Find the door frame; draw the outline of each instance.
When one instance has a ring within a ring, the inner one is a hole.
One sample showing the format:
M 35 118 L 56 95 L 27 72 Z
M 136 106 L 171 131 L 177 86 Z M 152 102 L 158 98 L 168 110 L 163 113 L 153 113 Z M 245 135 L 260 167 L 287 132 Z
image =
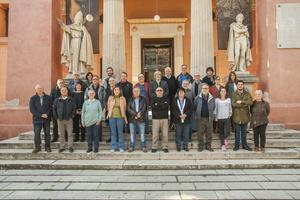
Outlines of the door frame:
M 180 67 L 183 63 L 183 37 L 185 34 L 185 23 L 187 20 L 187 18 L 169 18 L 167 19 L 161 19 L 160 22 L 156 22 L 152 19 L 128 19 L 127 21 L 130 26 L 130 33 L 132 41 L 131 46 L 131 51 L 132 81 L 137 83 L 138 79 L 138 76 L 141 72 L 142 65 L 141 61 L 141 39 L 152 38 L 174 38 L 174 49 L 173 47 L 174 55 L 174 74 L 177 75 L 180 73 Z
M 171 49 L 170 58 L 169 58 L 171 62 L 170 61 L 170 66 L 173 72 L 174 72 L 174 38 L 142 38 L 141 41 L 141 74 L 142 72 L 145 76 L 144 56 L 144 46 L 148 44 L 150 45 L 151 44 L 155 45 L 156 44 L 162 44 L 170 45 L 169 49 L 170 47 Z M 149 82 L 151 80 L 145 80 Z

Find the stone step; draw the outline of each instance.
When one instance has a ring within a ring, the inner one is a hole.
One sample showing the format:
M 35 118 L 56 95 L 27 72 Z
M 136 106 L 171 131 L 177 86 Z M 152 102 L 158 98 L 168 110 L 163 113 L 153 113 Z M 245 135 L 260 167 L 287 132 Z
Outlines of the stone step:
M 17 136 L 14 138 L 9 139 L 2 141 L 0 141 L 0 149 L 30 149 L 34 148 L 34 145 L 33 140 L 19 140 Z M 82 150 L 87 148 L 87 143 L 85 142 L 74 142 L 74 149 L 82 149 Z M 110 149 L 110 143 L 106 143 L 106 141 L 102 141 L 104 142 L 100 142 L 100 149 L 106 150 Z M 219 139 L 213 139 L 212 144 L 212 148 L 220 148 L 220 143 Z M 169 149 L 176 149 L 175 140 L 169 140 L 168 147 L 169 145 Z M 55 142 L 51 144 L 51 148 L 55 149 L 59 148 L 59 142 Z M 193 141 L 190 146 L 192 148 L 197 148 L 197 140 L 193 140 Z M 233 148 L 234 146 L 234 140 L 230 138 L 229 143 L 229 148 Z M 130 144 L 129 139 L 128 138 L 125 142 L 126 149 L 128 149 Z M 151 140 L 146 140 L 147 147 L 150 148 L 151 146 Z M 253 140 L 248 140 L 248 144 L 251 145 L 253 144 Z M 138 140 L 136 145 L 138 149 L 140 147 L 140 143 Z M 44 146 L 44 142 L 42 142 L 42 146 Z
M 9 140 L 0 141 L 0 149 L 31 149 L 34 147 L 33 140 L 19 140 L 18 137 L 14 137 L 16 138 L 7 139 Z M 300 147 L 300 139 L 295 138 L 297 139 L 267 139 L 266 143 L 266 147 L 269 148 L 295 148 Z M 74 148 L 77 149 L 86 149 L 86 142 L 75 142 L 74 144 Z M 215 148 L 220 148 L 220 143 L 219 138 L 215 137 L 212 141 L 212 148 L 217 149 Z M 105 141 L 104 141 L 100 143 L 100 148 L 103 149 L 108 149 L 110 148 L 110 144 Z M 169 142 L 169 149 L 174 149 L 176 148 L 175 141 L 170 139 Z M 227 141 L 229 141 L 229 148 L 233 148 L 234 146 L 234 140 L 235 139 L 231 138 Z M 191 148 L 197 148 L 197 140 L 193 139 L 191 144 L 192 144 Z M 56 142 L 51 144 L 51 145 L 53 149 L 58 148 L 59 143 L 57 142 Z M 125 142 L 126 148 L 129 148 L 129 139 L 126 139 Z M 147 146 L 150 147 L 151 145 L 151 139 L 147 139 L 149 140 L 146 140 Z M 248 140 L 248 144 L 253 147 L 253 140 L 249 139 Z M 137 141 L 137 147 L 139 147 L 139 141 Z
M 237 151 L 229 150 L 227 152 L 223 152 L 219 149 L 212 152 L 205 150 L 203 152 L 199 152 L 196 150 L 191 150 L 188 152 L 183 151 L 179 152 L 171 149 L 169 153 L 165 153 L 161 151 L 154 153 L 149 152 L 145 153 L 139 150 L 130 153 L 126 152 L 122 153 L 118 152 L 111 153 L 110 151 L 106 150 L 102 150 L 98 153 L 88 153 L 84 150 L 76 150 L 72 153 L 67 152 L 59 153 L 56 150 L 50 153 L 46 153 L 45 151 L 35 154 L 31 154 L 32 149 L 0 149 L 0 159 L 3 160 L 70 160 L 210 160 L 247 159 L 295 159 L 300 158 L 300 152 L 296 149 L 278 149 L 268 148 L 265 153 L 257 152 L 250 152 L 245 150 L 241 150 Z
M 267 131 L 282 131 L 287 129 L 285 127 L 284 124 L 268 124 L 267 129 Z M 102 127 L 104 131 L 108 131 L 108 125 L 106 123 L 102 122 L 103 126 L 104 127 Z M 153 121 L 149 120 L 149 127 L 151 130 L 152 126 L 152 122 Z M 53 129 L 52 123 L 51 125 L 51 129 Z
M 43 159 L 39 160 L 0 160 L 0 167 L 2 170 L 11 169 L 41 169 L 46 170 L 46 169 L 69 170 L 183 170 L 210 169 L 208 170 L 217 169 L 271 169 L 300 168 L 300 159 L 238 159 L 234 160 L 230 159 L 224 160 L 199 160 L 195 159 L 189 160 L 48 160 Z
M 266 136 L 267 138 L 274 139 L 278 139 L 285 138 L 287 139 L 292 138 L 296 138 L 300 139 L 300 131 L 292 130 L 286 129 L 288 130 L 278 131 L 267 131 Z M 19 134 L 19 139 L 22 140 L 32 140 L 34 139 L 34 135 L 33 131 L 28 131 L 30 132 L 27 132 Z M 109 138 L 109 133 L 106 131 L 104 131 L 102 135 L 103 140 L 105 140 Z M 169 132 L 169 139 L 175 139 L 175 133 L 176 132 L 173 131 Z M 253 133 L 251 130 L 248 134 L 248 138 L 251 139 L 253 138 Z M 152 138 L 152 135 L 150 134 L 146 134 L 146 139 L 148 139 L 148 140 Z M 197 139 L 197 133 L 193 133 L 193 139 Z M 217 139 L 220 136 L 217 134 L 213 134 L 213 137 Z M 234 138 L 234 133 L 229 134 L 229 138 Z M 127 140 L 128 138 L 129 140 L 129 134 L 125 134 Z M 44 138 L 44 134 L 42 132 L 42 138 Z M 139 139 L 139 135 L 137 135 L 137 139 Z

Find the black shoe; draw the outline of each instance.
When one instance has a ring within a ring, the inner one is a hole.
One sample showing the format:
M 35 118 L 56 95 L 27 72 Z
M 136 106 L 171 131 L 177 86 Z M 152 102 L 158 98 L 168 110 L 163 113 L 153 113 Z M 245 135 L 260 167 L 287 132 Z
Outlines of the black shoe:
M 177 152 L 180 152 L 181 150 L 181 148 L 177 147 Z
M 51 148 L 49 147 L 47 147 L 46 146 L 45 151 L 49 153 L 52 152 Z
M 65 149 L 60 149 L 59 148 L 58 153 L 61 153 L 65 151 Z
M 82 138 L 81 137 L 80 142 L 85 142 L 85 140 L 86 139 Z
M 168 153 L 169 152 L 168 149 L 164 149 L 162 150 L 164 153 Z
M 79 138 L 76 138 L 72 141 L 75 142 L 79 142 Z
M 184 148 L 184 151 L 188 152 L 190 150 L 188 148 Z
M 209 147 L 205 149 L 209 150 L 207 151 L 214 152 L 214 150 L 210 147 Z
M 36 153 L 40 152 L 41 150 L 41 148 L 36 148 L 31 152 L 35 154 Z
M 248 146 L 244 146 L 243 149 L 249 151 L 253 151 L 251 150 L 253 149 Z
M 99 152 L 99 150 L 95 150 L 92 152 L 97 153 Z
M 233 149 L 233 151 L 238 151 L 239 150 L 239 146 L 235 146 Z
M 151 151 L 152 153 L 156 153 L 157 151 L 157 149 L 152 149 Z
M 110 143 L 111 141 L 111 139 L 107 139 L 106 142 L 106 143 Z
M 57 142 L 58 140 L 58 138 L 53 138 L 51 141 L 51 143 Z
M 198 148 L 198 152 L 202 152 L 203 151 L 203 147 L 199 146 Z
M 69 148 L 69 152 L 72 153 L 74 152 L 74 150 L 71 146 L 71 148 Z
M 89 153 L 92 152 L 92 149 L 89 149 L 85 152 Z

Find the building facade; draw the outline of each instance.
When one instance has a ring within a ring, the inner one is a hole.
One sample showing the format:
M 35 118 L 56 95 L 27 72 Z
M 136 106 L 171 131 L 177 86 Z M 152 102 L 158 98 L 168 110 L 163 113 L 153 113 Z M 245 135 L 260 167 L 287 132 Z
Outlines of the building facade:
M 109 66 L 113 67 L 117 75 L 123 71 L 127 72 L 131 81 L 136 82 L 138 73 L 144 73 L 149 81 L 152 77 L 152 73 L 157 69 L 162 70 L 167 66 L 171 67 L 176 76 L 180 73 L 180 65 L 187 64 L 192 75 L 198 72 L 204 77 L 205 68 L 211 66 L 215 68 L 216 74 L 224 78 L 228 75 L 227 50 L 220 47 L 227 33 L 220 31 L 221 22 L 218 17 L 219 0 L 96 0 L 86 1 L 90 4 L 82 5 L 73 0 L 0 0 L 0 138 L 12 137 L 21 131 L 32 130 L 31 117 L 28 111 L 28 104 L 29 98 L 34 92 L 34 84 L 41 83 L 48 94 L 58 78 L 64 78 L 68 74 L 66 67 L 60 64 L 60 51 L 62 36 L 62 31 L 57 21 L 57 17 L 68 24 L 78 10 L 85 9 L 94 13 L 94 23 L 90 24 L 94 50 L 94 73 L 105 76 L 105 68 Z M 271 123 L 282 123 L 292 128 L 300 128 L 300 118 L 296 116 L 300 109 L 300 80 L 297 75 L 297 66 L 300 61 L 300 48 L 294 48 L 282 49 L 277 47 L 277 33 L 276 6 L 281 3 L 300 3 L 300 0 L 251 0 L 251 5 L 244 8 L 251 14 L 246 16 L 251 25 L 251 49 L 253 57 L 253 64 L 247 69 L 251 74 L 258 77 L 259 81 L 253 85 L 253 89 L 259 88 L 268 92 L 272 109 L 271 118 Z M 153 17 L 158 14 L 161 20 L 155 21 Z M 224 4 L 231 2 L 224 0 Z

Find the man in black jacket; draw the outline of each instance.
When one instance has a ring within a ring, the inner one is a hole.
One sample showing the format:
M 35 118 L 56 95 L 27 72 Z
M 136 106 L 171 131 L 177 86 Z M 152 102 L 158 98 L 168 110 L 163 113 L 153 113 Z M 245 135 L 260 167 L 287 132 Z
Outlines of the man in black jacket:
M 164 96 L 168 97 L 169 93 L 168 85 L 166 81 L 162 80 L 162 75 L 160 71 L 156 71 L 155 70 L 154 75 L 155 80 L 150 82 L 149 93 L 151 97 L 152 100 L 155 96 L 156 98 L 156 90 L 159 86 L 160 87 L 162 88 L 164 92 L 163 91 L 163 96 Z
M 122 93 L 125 98 L 127 103 L 129 102 L 129 101 L 132 97 L 132 91 L 133 87 L 132 83 L 130 83 L 127 79 L 127 74 L 126 72 L 122 72 L 121 76 L 121 80 L 120 81 L 116 86 L 120 87 L 122 91 Z
M 64 80 L 62 79 L 58 79 L 57 82 L 57 86 L 51 90 L 51 94 L 50 95 L 53 103 L 57 98 L 59 98 L 61 95 L 60 90 L 61 88 L 64 84 Z M 52 118 L 53 128 L 52 139 L 51 141 L 52 143 L 57 141 L 59 136 L 58 135 L 58 131 L 57 120 L 54 118 Z
M 214 74 L 214 69 L 212 67 L 208 67 L 206 70 L 206 74 L 207 74 L 202 80 L 202 82 L 207 84 L 209 87 L 213 86 L 215 81 L 216 77 Z
M 153 134 L 152 141 L 152 153 L 154 153 L 157 151 L 160 131 L 162 132 L 162 150 L 166 153 L 168 153 L 168 117 L 169 105 L 169 101 L 167 97 L 163 95 L 164 91 L 162 87 L 157 87 L 155 93 L 156 91 L 156 95 L 152 100 L 152 106 L 151 104 L 152 110 L 152 136 Z
M 134 88 L 133 91 L 133 96 L 129 102 L 127 103 L 128 105 L 127 109 L 129 114 L 128 121 L 129 119 L 130 135 L 130 147 L 129 152 L 130 152 L 134 151 L 136 142 L 136 134 L 137 130 L 140 134 L 141 140 L 141 147 L 143 152 L 147 152 L 145 144 L 145 127 L 147 110 L 147 103 L 146 98 L 140 95 L 140 89 L 138 88 Z
M 177 77 L 177 81 L 178 87 L 182 87 L 182 84 L 184 80 L 188 80 L 192 85 L 193 81 L 193 77 L 187 72 L 187 65 L 185 64 L 184 63 L 181 67 L 181 71 L 182 71 Z
M 165 69 L 165 73 L 162 79 L 162 80 L 167 82 L 168 86 L 169 92 L 168 96 L 171 107 L 173 104 L 173 100 L 174 102 L 175 95 L 178 89 L 178 86 L 177 81 L 174 75 L 172 75 L 172 71 L 170 67 L 166 67 Z M 174 116 L 172 106 L 170 110 L 171 111 L 170 116 L 170 128 L 173 129 L 174 127 Z
M 70 153 L 74 152 L 73 145 L 73 117 L 75 116 L 76 112 L 76 105 L 72 98 L 68 96 L 68 91 L 67 87 L 63 86 L 61 88 L 61 97 L 60 97 L 54 101 L 53 108 L 53 116 L 57 119 L 59 132 L 60 132 L 60 136 L 59 138 L 60 144 L 59 153 L 63 152 L 65 150 L 65 146 L 66 140 L 65 142 L 65 137 L 61 137 L 63 136 L 61 135 L 67 131 L 68 137 L 68 148 Z
M 41 132 L 42 128 L 44 130 L 45 138 L 45 149 L 47 152 L 51 152 L 50 143 L 50 124 L 52 112 L 52 102 L 51 97 L 45 94 L 44 92 L 44 88 L 37 84 L 35 88 L 36 94 L 30 98 L 29 106 L 30 108 L 30 112 L 32 113 L 33 119 L 34 137 L 35 149 L 31 152 L 33 153 L 37 153 L 41 151 Z

